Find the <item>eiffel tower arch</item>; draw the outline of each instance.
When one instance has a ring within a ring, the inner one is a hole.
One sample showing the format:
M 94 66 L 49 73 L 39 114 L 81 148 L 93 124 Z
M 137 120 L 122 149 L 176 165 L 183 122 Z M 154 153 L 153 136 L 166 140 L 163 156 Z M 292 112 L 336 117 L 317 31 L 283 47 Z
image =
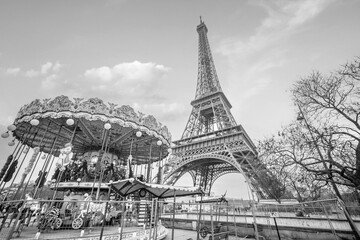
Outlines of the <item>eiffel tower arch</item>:
M 172 156 L 164 174 L 163 183 L 174 185 L 184 174 L 189 173 L 193 180 L 194 186 L 200 186 L 209 194 L 214 183 L 218 179 L 222 176 L 231 173 L 241 173 L 245 178 L 251 189 L 260 199 L 269 198 L 279 199 L 284 190 L 277 178 L 258 160 L 256 148 L 254 144 L 242 126 L 237 124 L 230 110 L 232 106 L 222 91 L 213 60 L 207 35 L 208 30 L 204 22 L 200 18 L 200 23 L 197 27 L 197 31 L 199 35 L 198 62 L 198 73 L 195 100 L 191 101 L 192 110 L 184 131 L 180 140 L 173 142 L 172 152 Z

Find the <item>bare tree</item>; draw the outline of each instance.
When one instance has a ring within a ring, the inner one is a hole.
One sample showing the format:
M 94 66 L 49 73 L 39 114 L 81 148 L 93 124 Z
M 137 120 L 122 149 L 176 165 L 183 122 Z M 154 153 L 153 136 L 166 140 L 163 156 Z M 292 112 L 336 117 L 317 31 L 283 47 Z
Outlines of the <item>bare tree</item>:
M 314 156 L 314 152 L 313 145 L 308 142 L 307 139 L 302 131 L 302 127 L 296 123 L 295 123 L 285 127 L 279 132 L 277 136 L 273 136 L 258 143 L 259 156 L 272 172 L 276 174 L 278 178 L 285 186 L 289 195 L 289 191 L 299 202 L 317 200 L 322 196 L 322 194 L 327 187 L 327 182 L 321 181 L 315 173 L 317 171 L 309 171 L 308 168 L 313 169 L 317 169 L 317 167 L 313 166 Z
M 299 201 L 308 200 L 315 200 L 321 196 L 322 189 L 330 183 L 356 190 L 360 188 L 360 126 L 359 122 L 360 106 L 360 58 L 356 58 L 353 62 L 347 63 L 339 70 L 329 75 L 325 75 L 318 72 L 314 72 L 296 82 L 291 90 L 296 109 L 300 114 L 297 121 L 285 127 L 277 135 L 259 142 L 260 159 L 286 184 L 287 189 L 293 193 Z
M 308 140 L 316 146 L 318 152 L 310 162 L 313 167 L 308 167 L 311 165 L 303 165 L 307 170 L 315 173 L 325 181 L 330 181 L 342 185 L 358 188 L 360 187 L 360 126 L 359 122 L 360 106 L 360 89 L 359 72 L 360 66 L 357 58 L 354 62 L 346 64 L 338 71 L 328 76 L 325 76 L 318 72 L 314 72 L 309 76 L 298 81 L 294 86 L 292 90 L 294 99 L 294 103 L 298 106 L 302 116 L 305 120 L 305 125 L 311 136 Z

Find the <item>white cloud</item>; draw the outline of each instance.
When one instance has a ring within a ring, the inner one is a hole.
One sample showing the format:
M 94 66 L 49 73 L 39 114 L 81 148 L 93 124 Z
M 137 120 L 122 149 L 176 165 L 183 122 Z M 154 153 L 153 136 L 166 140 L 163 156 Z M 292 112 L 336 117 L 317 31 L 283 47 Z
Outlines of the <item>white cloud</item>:
M 170 69 L 162 65 L 150 62 L 148 63 L 142 63 L 138 61 L 127 63 L 121 63 L 111 67 L 105 66 L 89 69 L 84 72 L 84 76 L 86 82 L 84 86 L 90 91 L 98 94 L 101 93 L 105 93 L 112 96 L 133 98 L 138 97 L 143 98 L 151 98 L 157 95 L 157 89 L 159 82 L 163 80 Z
M 22 70 L 19 68 L 7 68 L 5 73 L 8 75 L 16 75 Z
M 81 77 L 69 79 L 60 76 L 54 69 L 57 64 L 53 64 L 52 67 L 43 78 L 41 85 L 42 89 L 49 94 L 55 95 L 62 94 L 75 97 L 98 97 L 106 101 L 122 104 L 126 104 L 131 105 L 135 102 L 149 105 L 162 103 L 166 101 L 161 89 L 164 85 L 169 68 L 160 64 L 150 62 L 146 63 L 142 63 L 138 61 L 121 63 L 111 67 L 107 66 L 98 67 L 85 70 Z M 176 110 L 174 104 L 165 106 L 161 104 L 155 108 L 164 116 L 171 116 L 170 111 L 174 112 L 178 111 L 180 107 Z
M 40 72 L 32 69 L 27 71 L 26 70 L 25 75 L 26 77 L 31 78 L 36 77 L 40 75 Z
M 171 120 L 172 120 L 176 119 L 179 115 L 183 115 L 184 114 L 186 109 L 184 105 L 179 103 L 162 103 L 146 104 L 134 103 L 133 105 L 134 109 L 135 109 L 141 112 L 148 113 L 152 113 L 156 116 L 162 119 Z
M 114 77 L 114 75 L 112 71 L 109 67 L 105 66 L 97 68 L 93 68 L 85 71 L 84 76 L 87 77 L 101 80 L 107 82 L 113 79 Z
M 64 66 L 58 62 L 56 62 L 53 66 L 53 68 L 52 68 L 54 72 L 57 72 Z
M 142 63 L 138 61 L 135 61 L 130 63 L 123 63 L 116 65 L 112 67 L 104 66 L 97 68 L 93 68 L 85 71 L 84 76 L 90 78 L 97 79 L 102 81 L 107 82 L 111 80 L 115 80 L 116 82 L 123 81 L 133 81 L 144 82 L 151 81 L 158 77 L 163 77 L 165 73 L 169 71 L 170 69 L 164 66 L 153 63 Z
M 45 73 L 46 75 L 48 71 L 52 68 L 53 64 L 50 62 L 48 62 L 44 64 L 41 66 L 41 74 L 45 75 Z
M 37 77 L 41 75 L 44 76 L 51 75 L 54 73 L 59 72 L 63 65 L 58 62 L 54 63 L 50 62 L 46 62 L 46 63 L 41 65 L 39 70 L 31 69 L 25 72 L 25 76 L 29 78 L 32 78 Z
M 283 0 L 263 1 L 250 2 L 266 10 L 268 16 L 263 20 L 253 36 L 249 37 L 249 39 L 245 41 L 236 38 L 226 39 L 221 42 L 217 51 L 227 56 L 240 55 L 244 57 L 248 54 L 251 54 L 269 47 L 274 43 L 280 44 L 279 42 L 286 40 L 297 28 L 313 19 L 318 15 L 331 3 L 336 0 L 292 0 L 294 1 Z
M 248 2 L 265 10 L 266 15 L 261 21 L 253 34 L 246 38 L 235 36 L 225 39 L 219 43 L 215 51 L 227 57 L 229 66 L 229 81 L 233 82 L 230 92 L 234 92 L 239 98 L 239 104 L 245 104 L 251 98 L 255 98 L 261 94 L 265 94 L 265 86 L 273 85 L 275 81 L 280 80 L 276 77 L 280 68 L 286 68 L 292 60 L 292 50 L 293 46 L 289 43 L 292 37 L 301 31 L 307 30 L 310 25 L 308 24 L 323 12 L 327 6 L 336 0 L 264 0 L 260 1 L 250 1 Z
M 50 90 L 55 89 L 59 87 L 59 84 L 61 84 L 61 82 L 57 82 L 58 78 L 59 78 L 57 74 L 52 74 L 48 76 L 43 80 L 42 79 L 41 86 L 42 88 L 46 90 Z

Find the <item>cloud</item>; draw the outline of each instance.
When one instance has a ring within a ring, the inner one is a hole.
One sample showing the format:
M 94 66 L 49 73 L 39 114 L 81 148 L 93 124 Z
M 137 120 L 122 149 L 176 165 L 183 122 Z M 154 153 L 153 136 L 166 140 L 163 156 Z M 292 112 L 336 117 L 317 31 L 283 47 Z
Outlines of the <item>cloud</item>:
M 309 23 L 322 13 L 328 6 L 336 0 L 271 0 L 273 1 L 262 0 L 258 1 L 249 1 L 249 3 L 255 5 L 261 10 L 265 10 L 266 15 L 259 22 L 259 24 L 253 33 L 246 38 L 235 36 L 222 40 L 217 46 L 215 52 L 227 57 L 229 67 L 228 80 L 234 83 L 229 91 L 235 94 L 240 95 L 238 104 L 245 104 L 250 99 L 265 93 L 265 88 L 280 80 L 276 77 L 280 68 L 286 68 L 292 60 L 292 45 L 288 43 L 294 35 L 305 30 L 310 26 Z
M 56 64 L 54 64 L 47 71 L 41 82 L 41 89 L 50 96 L 54 96 L 62 94 L 72 97 L 82 97 L 86 98 L 93 97 L 97 97 L 102 99 L 106 102 L 112 102 L 121 105 L 126 104 L 131 105 L 135 102 L 142 104 L 147 104 L 150 106 L 153 104 L 160 104 L 156 107 L 164 117 L 172 117 L 170 111 L 176 108 L 174 104 L 160 105 L 167 101 L 166 93 L 163 93 L 163 88 L 168 80 L 167 75 L 170 70 L 170 68 L 160 64 L 150 62 L 144 63 L 138 61 L 121 63 L 112 66 L 103 66 L 86 69 L 80 76 L 74 78 L 66 78 L 66 73 L 60 74 L 55 72 Z M 178 111 L 181 107 L 178 107 L 174 112 Z M 50 64 L 45 65 L 50 67 Z
M 164 66 L 153 63 L 142 63 L 138 61 L 135 61 L 130 63 L 123 63 L 116 65 L 112 67 L 105 66 L 97 68 L 93 68 L 85 71 L 84 76 L 90 78 L 94 78 L 102 81 L 107 82 L 111 80 L 115 80 L 116 82 L 123 81 L 130 81 L 145 82 L 152 81 L 158 77 L 163 77 L 165 73 L 169 71 L 170 69 Z
M 25 75 L 26 77 L 31 78 L 36 77 L 40 75 L 40 72 L 32 69 L 27 71 L 26 70 Z
M 7 74 L 5 75 L 16 75 L 22 70 L 19 68 L 7 68 L 5 73 Z
M 59 78 L 57 74 L 52 74 L 48 76 L 43 80 L 42 79 L 41 86 L 42 88 L 46 90 L 50 90 L 55 89 L 59 86 L 57 81 L 55 81 Z
M 134 103 L 132 107 L 138 111 L 146 113 L 150 113 L 157 117 L 163 121 L 165 122 L 175 120 L 177 119 L 184 114 L 185 114 L 186 109 L 184 105 L 179 103 L 162 103 L 146 104 Z
M 40 66 L 39 70 L 30 69 L 25 72 L 25 77 L 32 78 L 40 76 L 46 76 L 50 74 L 51 75 L 54 73 L 59 72 L 63 65 L 58 62 L 54 63 L 50 62 L 46 62 L 46 63 Z
M 57 72 L 64 66 L 58 62 L 56 62 L 53 66 L 52 70 L 55 72 Z
M 273 44 L 285 40 L 294 33 L 297 28 L 313 19 L 317 16 L 331 3 L 336 0 L 295 0 L 291 1 L 285 0 L 280 0 L 268 1 L 262 0 L 264 1 L 258 1 L 250 2 L 264 9 L 268 16 L 262 20 L 254 35 L 249 37 L 247 40 L 241 40 L 235 37 L 223 40 L 216 51 L 226 56 L 235 55 L 239 55 L 244 56 L 268 48 Z
M 51 68 L 53 65 L 51 62 L 48 62 L 44 64 L 41 66 L 41 72 L 40 70 L 41 74 L 45 75 L 46 73 L 47 75 L 47 73 Z
M 85 81 L 88 90 L 97 93 L 105 93 L 108 95 L 118 96 L 124 96 L 132 98 L 136 97 L 145 98 L 149 98 L 156 97 L 157 93 L 157 88 L 159 87 L 159 83 L 165 79 L 167 74 L 171 69 L 162 65 L 150 62 L 146 63 L 142 63 L 138 61 L 133 61 L 135 62 L 121 63 L 111 67 L 105 66 L 89 69 L 84 72 Z

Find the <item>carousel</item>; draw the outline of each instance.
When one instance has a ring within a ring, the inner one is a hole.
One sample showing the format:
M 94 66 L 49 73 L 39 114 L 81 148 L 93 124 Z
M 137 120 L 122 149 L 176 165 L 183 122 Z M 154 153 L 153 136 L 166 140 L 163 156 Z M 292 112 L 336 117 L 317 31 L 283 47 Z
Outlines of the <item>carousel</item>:
M 157 121 L 154 116 L 137 112 L 129 106 L 121 106 L 111 103 L 104 103 L 101 99 L 95 98 L 86 99 L 80 98 L 71 99 L 66 96 L 59 96 L 52 99 L 35 100 L 21 108 L 13 124 L 8 127 L 8 132 L 1 134 L 3 138 L 12 137 L 8 145 L 14 148 L 0 174 L 1 178 L 1 189 L 6 188 L 10 189 L 16 177 L 21 176 L 16 191 L 11 194 L 7 193 L 2 200 L 28 199 L 33 200 L 44 198 L 43 188 L 46 186 L 51 189 L 51 196 L 47 196 L 51 206 L 47 212 L 52 216 L 51 221 L 38 222 L 39 229 L 51 225 L 52 229 L 58 229 L 68 221 L 74 230 L 85 226 L 85 217 L 74 216 L 66 219 L 66 207 L 56 204 L 56 200 L 76 200 L 99 201 L 108 200 L 110 195 L 114 199 L 122 199 L 126 196 L 114 190 L 111 184 L 131 178 L 144 183 L 161 183 L 163 173 L 166 169 L 164 162 L 170 151 L 171 136 L 166 126 Z M 35 185 L 28 184 L 35 179 Z

